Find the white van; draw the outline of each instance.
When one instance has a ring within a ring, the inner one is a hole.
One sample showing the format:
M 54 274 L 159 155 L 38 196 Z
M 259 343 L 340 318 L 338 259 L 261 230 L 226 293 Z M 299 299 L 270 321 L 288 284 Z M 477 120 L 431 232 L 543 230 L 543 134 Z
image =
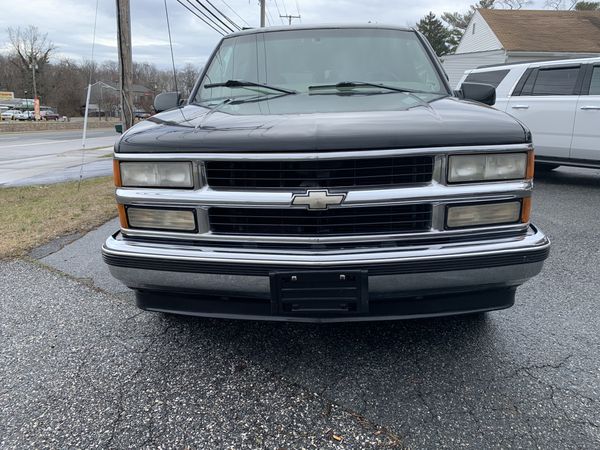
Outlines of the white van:
M 490 84 L 496 87 L 497 102 L 494 107 L 511 114 L 528 126 L 532 133 L 539 168 L 550 170 L 561 165 L 600 168 L 600 58 L 587 58 L 566 60 L 525 63 L 484 67 L 466 71 L 458 85 L 458 89 L 464 81 Z

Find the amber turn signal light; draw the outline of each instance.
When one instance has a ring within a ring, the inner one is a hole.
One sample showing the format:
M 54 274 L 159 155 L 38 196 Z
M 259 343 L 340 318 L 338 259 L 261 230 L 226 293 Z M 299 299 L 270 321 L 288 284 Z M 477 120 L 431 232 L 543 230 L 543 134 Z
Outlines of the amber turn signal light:
M 120 171 L 120 164 L 119 160 L 113 159 L 113 173 L 114 183 L 116 187 L 121 187 L 122 183 Z
M 128 228 L 127 214 L 126 213 L 125 206 L 121 204 L 117 204 L 120 226 L 123 228 Z
M 535 167 L 535 155 L 533 150 L 528 151 L 527 169 L 526 174 L 526 179 L 533 179 L 534 175 Z
M 523 223 L 527 223 L 530 221 L 531 205 L 531 197 L 526 197 L 522 199 L 521 216 L 521 222 Z

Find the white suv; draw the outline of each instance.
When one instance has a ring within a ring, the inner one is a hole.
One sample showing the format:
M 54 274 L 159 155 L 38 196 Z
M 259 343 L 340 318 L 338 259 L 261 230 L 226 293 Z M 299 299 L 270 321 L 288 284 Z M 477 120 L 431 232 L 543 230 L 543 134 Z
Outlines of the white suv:
M 526 124 L 531 131 L 536 152 L 536 159 L 541 169 L 552 169 L 561 165 L 588 167 L 600 167 L 600 58 L 586 58 L 493 66 L 466 71 L 458 84 L 459 88 L 464 81 L 490 84 L 496 87 L 496 108 L 509 113 Z

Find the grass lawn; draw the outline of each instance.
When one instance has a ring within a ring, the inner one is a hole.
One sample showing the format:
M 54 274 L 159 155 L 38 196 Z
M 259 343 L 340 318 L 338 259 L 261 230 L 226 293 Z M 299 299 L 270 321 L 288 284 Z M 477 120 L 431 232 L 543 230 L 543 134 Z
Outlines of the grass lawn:
M 35 247 L 66 234 L 91 230 L 117 215 L 112 176 L 83 180 L 78 190 L 78 182 L 72 182 L 48 185 L 7 188 L 0 188 L 0 258 L 22 256 Z

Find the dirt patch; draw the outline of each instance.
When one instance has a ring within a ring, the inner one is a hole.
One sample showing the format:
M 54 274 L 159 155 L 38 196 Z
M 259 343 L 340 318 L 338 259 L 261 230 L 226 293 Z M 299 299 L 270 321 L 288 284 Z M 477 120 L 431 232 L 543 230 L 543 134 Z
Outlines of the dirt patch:
M 19 256 L 24 255 L 30 250 L 62 236 L 77 233 L 85 232 L 94 228 L 115 217 L 117 213 L 114 197 L 114 187 L 112 176 L 83 180 L 78 190 L 78 182 L 72 182 L 48 185 L 7 188 L 0 189 L 0 228 L 0 258 Z

